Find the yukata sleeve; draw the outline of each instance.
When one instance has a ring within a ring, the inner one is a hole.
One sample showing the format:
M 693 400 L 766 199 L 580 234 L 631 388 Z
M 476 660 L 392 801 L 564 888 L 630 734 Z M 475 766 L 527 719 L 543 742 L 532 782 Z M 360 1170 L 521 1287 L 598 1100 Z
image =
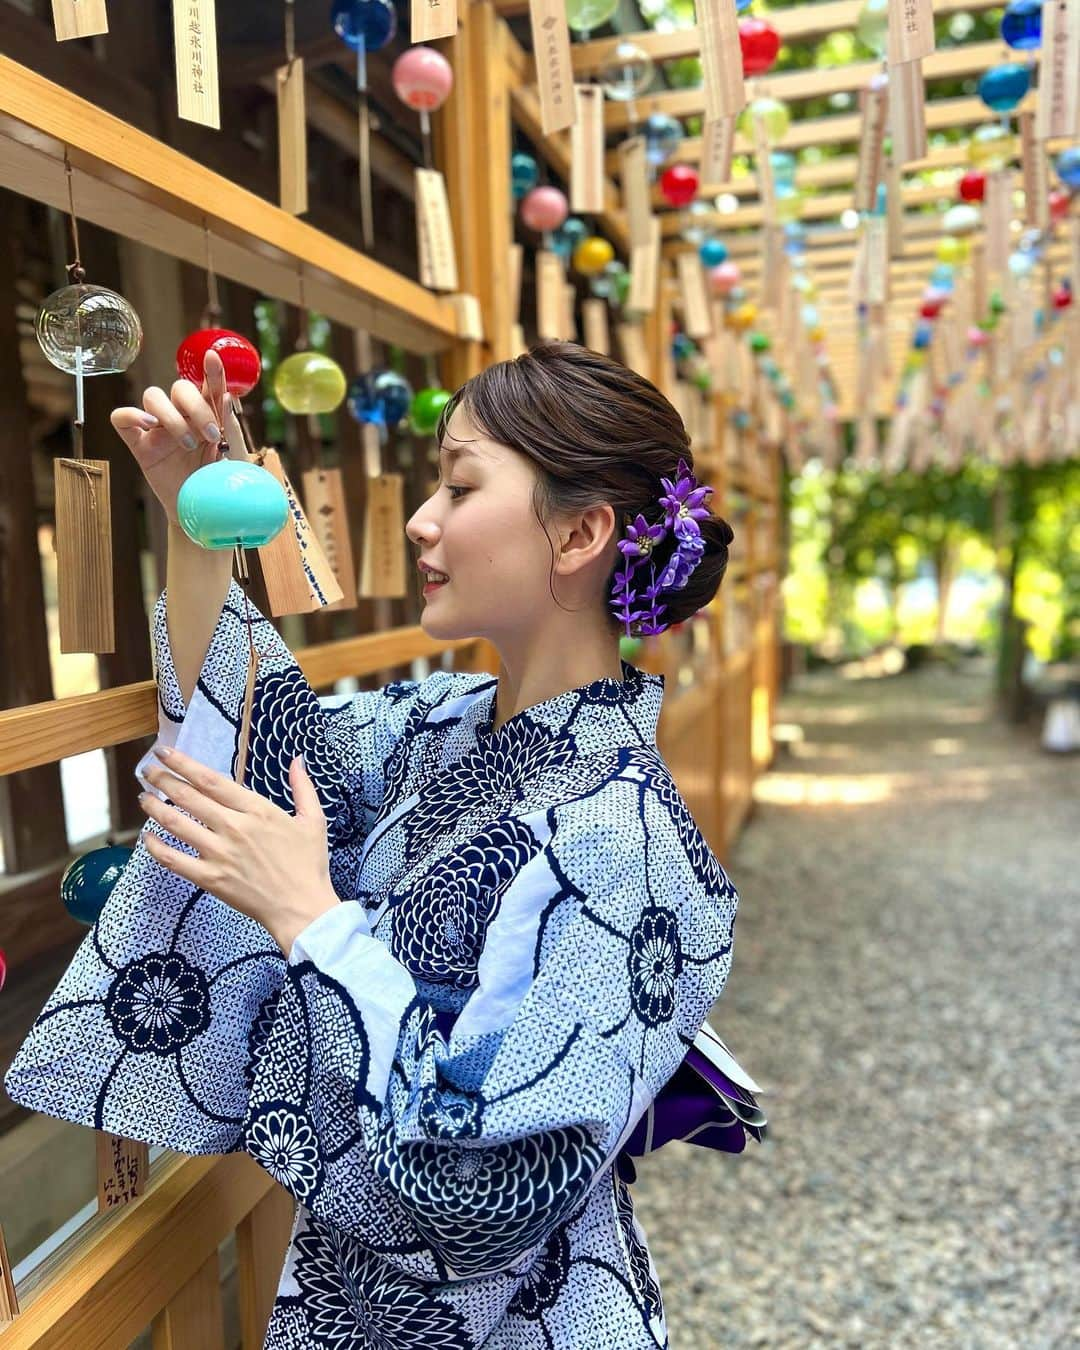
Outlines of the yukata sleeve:
M 31 1110 L 191 1154 L 238 1150 L 251 1082 L 250 1057 L 285 978 L 285 957 L 262 925 L 162 867 L 148 854 L 140 838 L 100 914 L 20 1047 L 3 1081 L 9 1097 Z M 288 811 L 293 809 L 287 770 L 293 756 L 303 752 L 327 816 L 332 879 L 340 895 L 351 894 L 359 852 L 382 799 L 384 767 L 397 750 L 411 719 L 427 707 L 416 681 L 338 698 L 317 698 L 280 636 L 233 582 L 188 707 L 181 698 L 169 649 L 164 594 L 158 601 L 153 620 L 161 738 L 231 777 L 234 771 L 248 667 L 249 622 L 260 658 L 244 783 Z M 193 852 L 152 820 L 144 827 L 184 851 Z M 152 758 L 147 754 L 135 771 L 140 776 Z M 439 671 L 430 689 L 450 676 Z
M 680 1062 L 725 983 L 731 960 L 737 894 L 698 834 L 682 802 L 635 777 L 607 787 L 600 815 L 569 806 L 497 823 L 438 864 L 425 880 L 431 933 L 454 910 L 439 899 L 471 885 L 475 898 L 498 897 L 479 962 L 479 984 L 448 1031 L 419 995 L 410 971 L 369 930 L 360 906 L 345 904 L 319 917 L 296 937 L 287 978 L 256 1074 L 244 1146 L 313 1212 L 421 1278 L 447 1280 L 523 1270 L 557 1227 L 577 1211 Z M 382 1230 L 374 1220 L 365 1171 L 380 1181 L 390 1219 Z

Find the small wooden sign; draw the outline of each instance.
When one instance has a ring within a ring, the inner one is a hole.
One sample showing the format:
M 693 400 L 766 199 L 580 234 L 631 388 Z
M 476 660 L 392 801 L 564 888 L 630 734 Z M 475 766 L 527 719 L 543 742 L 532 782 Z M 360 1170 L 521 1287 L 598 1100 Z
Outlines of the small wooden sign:
M 652 220 L 645 138 L 639 135 L 626 139 L 620 147 L 623 202 L 626 213 L 630 243 L 632 248 L 649 242 L 652 236 Z
M 684 314 L 684 325 L 687 335 L 694 339 L 706 339 L 713 331 L 704 268 L 697 250 L 688 250 L 677 254 L 676 263 Z
M 737 12 L 730 0 L 697 0 L 697 13 L 700 38 L 706 123 L 737 115 L 746 104 L 741 47 L 739 37 Z M 706 179 L 705 181 L 727 181 Z
M 610 355 L 610 343 L 607 301 L 597 298 L 584 299 L 582 306 L 585 346 L 601 354 Z
M 876 206 L 878 185 L 882 178 L 883 148 L 888 112 L 888 87 L 877 88 L 865 87 L 859 91 L 861 126 L 853 204 L 856 211 L 871 212 Z
M 257 549 L 271 613 L 275 618 L 284 614 L 305 613 L 325 607 L 331 607 L 343 599 L 344 593 L 305 512 L 297 494 L 282 465 L 277 450 L 271 447 L 255 452 L 254 461 L 271 472 L 285 491 L 291 513 L 291 528 L 284 529 L 269 543 Z
M 406 595 L 403 496 L 403 480 L 401 474 L 382 474 L 366 482 L 367 492 L 362 564 L 360 578 L 360 594 L 366 597 L 400 598 Z
M 476 296 L 463 292 L 448 297 L 457 317 L 457 335 L 468 341 L 482 342 L 484 338 L 483 317 L 479 301 Z
M 776 223 L 775 187 L 768 141 L 763 120 L 760 116 L 755 115 L 752 119 L 753 127 L 754 167 L 762 210 L 763 223 L 767 226 Z
M 1010 228 L 1012 215 L 1012 169 L 1006 169 L 987 173 L 984 202 L 984 212 L 987 268 L 990 273 L 1004 274 L 1007 268 L 1011 242 Z
M 564 307 L 563 314 L 563 325 L 562 338 L 567 341 L 576 341 L 577 335 L 575 314 L 576 304 L 576 287 L 564 279 L 563 286 Z
M 20 1310 L 11 1264 L 2 1226 L 0 1224 L 0 1325 L 13 1321 L 19 1316 Z
M 902 185 L 900 169 L 894 158 L 889 154 L 885 160 L 886 204 L 888 251 L 890 259 L 902 257 L 904 250 L 904 219 L 902 195 Z
M 179 117 L 220 130 L 220 121 L 215 0 L 173 0 L 174 44 Z
M 888 296 L 889 267 L 888 258 L 888 235 L 886 218 L 881 216 L 868 216 L 863 225 L 866 239 L 865 260 L 866 275 L 865 282 L 865 300 L 867 304 L 876 305 L 884 303 Z
M 899 167 L 926 156 L 928 147 L 925 114 L 925 87 L 921 61 L 914 60 L 890 66 L 889 77 L 890 81 L 888 106 L 893 158 Z
M 279 186 L 280 204 L 283 210 L 298 216 L 308 210 L 307 151 L 304 73 L 303 58 L 296 57 L 293 61 L 278 68 L 275 74 L 278 117 Z
M 913 62 L 931 54 L 935 49 L 935 36 L 932 0 L 890 0 L 888 7 L 887 57 L 890 71 L 898 64 Z
M 537 335 L 543 341 L 562 339 L 565 302 L 563 271 L 561 261 L 557 254 L 549 250 L 539 250 L 536 255 L 537 317 Z
M 144 1194 L 149 1172 L 149 1149 L 146 1143 L 127 1139 L 104 1131 L 96 1131 L 96 1165 L 98 1189 L 98 1213 L 121 1208 Z
M 543 133 L 549 135 L 573 125 L 576 113 L 569 33 L 564 0 L 530 0 L 529 6 L 533 51 L 536 65 L 541 105 L 541 122 Z
M 649 364 L 643 330 L 640 323 L 624 322 L 619 325 L 617 329 L 623 364 L 645 377 L 649 379 Z
M 311 529 L 341 591 L 341 596 L 335 601 L 326 603 L 324 607 L 330 609 L 354 608 L 357 602 L 354 565 L 345 500 L 343 477 L 340 469 L 320 467 L 303 472 L 302 487 Z
M 414 171 L 416 191 L 417 232 L 419 251 L 419 267 L 421 283 L 430 289 L 451 292 L 458 290 L 458 273 L 445 179 L 442 173 L 432 169 L 418 168 Z
M 1021 161 L 1025 198 L 1025 221 L 1031 227 L 1044 230 L 1049 226 L 1049 191 L 1045 145 L 1035 138 L 1035 113 L 1031 109 L 1020 112 L 1018 119 L 1021 147 Z M 1080 65 L 1075 75 L 1080 82 Z
M 641 314 L 651 313 L 655 307 L 658 282 L 661 246 L 661 229 L 659 217 L 652 217 L 650 238 L 647 243 L 633 246 L 631 260 L 631 282 L 626 306 L 630 311 Z
M 59 612 L 60 648 L 62 653 L 106 653 L 115 651 L 113 592 L 113 561 L 111 539 L 111 499 L 108 461 L 60 458 L 55 461 L 55 543 Z
M 452 37 L 457 33 L 458 23 L 457 0 L 411 0 L 409 42 L 415 45 L 437 39 Z
M 575 85 L 576 118 L 571 129 L 571 181 L 570 186 L 571 208 L 574 212 L 595 214 L 604 211 L 604 138 L 603 89 L 599 84 Z
M 56 40 L 61 41 L 107 33 L 108 26 L 105 0 L 51 0 Z
M 509 278 L 512 321 L 517 322 L 520 318 L 522 276 L 523 270 L 523 245 L 512 243 L 509 250 Z
M 1046 0 L 1042 7 L 1042 43 L 1037 110 L 1036 135 L 1041 140 L 1056 138 L 1080 139 L 1080 0 Z
M 730 116 L 711 121 L 706 119 L 703 127 L 702 142 L 701 181 L 711 187 L 730 182 L 736 125 L 736 117 Z

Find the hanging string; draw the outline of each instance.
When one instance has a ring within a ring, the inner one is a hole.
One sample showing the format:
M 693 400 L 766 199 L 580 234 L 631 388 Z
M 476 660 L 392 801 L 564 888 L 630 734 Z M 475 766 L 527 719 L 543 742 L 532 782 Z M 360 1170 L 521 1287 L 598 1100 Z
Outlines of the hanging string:
M 287 79 L 291 76 L 296 57 L 295 36 L 295 11 L 294 0 L 285 0 L 284 22 L 285 26 L 285 50 L 287 65 Z
M 83 355 L 80 306 L 76 303 L 74 315 L 76 333 L 75 356 L 76 407 L 73 427 L 75 459 L 84 459 L 84 433 L 85 411 Z M 73 194 L 73 173 L 67 145 L 64 146 L 64 162 L 69 203 L 69 219 L 74 257 L 74 261 L 66 266 L 69 284 L 80 285 L 84 283 L 86 274 L 81 262 L 81 254 Z
M 366 57 L 366 45 L 362 35 L 357 52 L 357 81 L 359 128 L 359 162 L 362 234 L 365 251 L 372 252 L 374 245 L 372 186 L 370 164 L 370 111 L 368 101 Z

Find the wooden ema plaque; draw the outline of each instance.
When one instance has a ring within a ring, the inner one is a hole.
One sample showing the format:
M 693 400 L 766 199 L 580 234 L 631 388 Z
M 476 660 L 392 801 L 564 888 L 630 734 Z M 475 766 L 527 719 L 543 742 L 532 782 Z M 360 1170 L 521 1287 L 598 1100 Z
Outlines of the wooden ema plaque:
M 887 222 L 886 217 L 870 216 L 864 221 L 865 237 L 865 302 L 871 305 L 881 305 L 888 297 L 888 284 L 889 276 Z
M 651 313 L 655 305 L 659 276 L 661 241 L 661 227 L 659 218 L 654 216 L 650 222 L 650 237 L 648 243 L 633 246 L 631 260 L 631 281 L 626 307 L 637 313 Z
M 416 190 L 417 230 L 420 280 L 423 285 L 433 290 L 453 292 L 458 290 L 458 273 L 445 179 L 440 171 L 418 167 L 414 172 Z
M 697 251 L 688 250 L 677 254 L 676 263 L 683 307 L 685 332 L 693 339 L 703 339 L 709 337 L 712 331 L 712 323 L 703 264 Z
M 1049 226 L 1049 189 L 1045 146 L 1035 138 L 1035 112 L 1028 110 L 1020 113 L 1018 118 L 1021 147 L 1021 164 L 1025 197 L 1025 221 L 1031 227 L 1044 230 Z M 1080 67 L 1076 77 L 1080 81 Z
M 215 0 L 173 0 L 174 43 L 179 117 L 220 130 Z
M 890 259 L 896 259 L 903 255 L 905 239 L 901 176 L 899 166 L 890 154 L 885 158 L 886 208 L 888 251 Z
M 889 79 L 889 118 L 892 141 L 892 153 L 897 166 L 901 167 L 911 161 L 924 158 L 928 150 L 925 115 L 925 84 L 920 60 L 890 66 Z
M 882 176 L 883 149 L 888 111 L 888 87 L 877 89 L 867 87 L 859 91 L 859 103 L 862 120 L 853 198 L 854 209 L 861 212 L 870 212 L 875 210 L 878 186 Z
M 456 35 L 458 24 L 457 0 L 411 0 L 410 19 L 410 42 L 414 44 L 425 43 L 431 40 L 450 37 Z
M 484 338 L 482 311 L 477 297 L 465 292 L 460 292 L 448 297 L 456 315 L 458 336 L 468 341 L 482 342 Z
M 736 121 L 734 115 L 712 121 L 706 120 L 703 126 L 702 144 L 701 181 L 711 186 L 729 182 L 731 177 Z
M 366 481 L 367 493 L 362 564 L 360 578 L 360 593 L 366 597 L 402 598 L 406 595 L 403 500 L 403 480 L 400 474 L 386 473 Z
M 576 113 L 569 35 L 564 0 L 530 0 L 529 7 L 533 50 L 540 94 L 542 130 L 546 136 L 572 126 Z
M 651 208 L 645 138 L 639 135 L 628 138 L 620 147 L 623 204 L 626 211 L 631 248 L 650 242 L 652 213 Z
M 98 1213 L 120 1208 L 144 1194 L 149 1172 L 148 1144 L 142 1142 L 129 1140 L 107 1132 L 96 1131 L 96 1164 L 98 1187 Z
M 935 49 L 935 36 L 932 0 L 889 0 L 888 10 L 887 58 L 890 69 L 899 64 L 913 62 L 931 54 Z
M 576 117 L 571 130 L 571 180 L 570 187 L 571 211 L 594 214 L 604 211 L 604 139 L 603 90 L 599 84 L 575 85 Z
M 730 0 L 697 0 L 697 14 L 699 26 L 705 107 L 704 116 L 706 122 L 714 122 L 737 115 L 746 104 L 746 97 L 736 9 Z M 705 177 L 706 182 L 727 181 Z
M 52 11 L 56 40 L 61 41 L 107 33 L 108 26 L 105 0 L 52 0 Z
M 537 318 L 537 336 L 544 341 L 561 339 L 563 330 L 565 303 L 563 270 L 560 257 L 550 250 L 540 250 L 536 256 Z
M 610 341 L 608 319 L 608 307 L 605 299 L 589 298 L 584 300 L 582 305 L 585 345 L 590 349 L 604 355 L 610 355 Z
M 304 72 L 303 59 L 297 56 L 292 62 L 277 68 L 275 73 L 278 119 L 279 198 L 282 209 L 296 216 L 308 211 L 307 150 Z
M 343 478 L 340 469 L 319 467 L 302 473 L 302 485 L 311 529 L 333 574 L 341 593 L 337 600 L 327 602 L 324 607 L 330 609 L 354 608 L 357 602 L 354 565 L 345 500 Z
M 284 490 L 289 503 L 291 523 L 269 543 L 257 549 L 271 614 L 276 617 L 286 614 L 311 612 L 320 608 L 333 606 L 343 599 L 344 593 L 290 481 L 285 473 L 277 451 L 267 447 L 250 458 L 272 473 Z
M 110 653 L 116 649 L 113 600 L 113 565 L 111 539 L 111 499 L 108 461 L 63 458 L 55 460 L 55 543 L 59 612 L 60 649 L 62 653 Z
M 1040 65 L 1036 129 L 1037 139 L 1063 138 L 1080 139 L 1080 0 L 1046 0 L 1042 7 L 1042 58 Z

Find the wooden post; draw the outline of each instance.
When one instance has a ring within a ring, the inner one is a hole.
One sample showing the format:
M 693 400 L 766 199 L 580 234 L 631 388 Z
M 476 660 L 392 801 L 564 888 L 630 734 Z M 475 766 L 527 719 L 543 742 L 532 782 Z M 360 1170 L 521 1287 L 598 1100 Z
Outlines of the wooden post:
M 34 488 L 31 414 L 20 352 L 15 303 L 22 256 L 30 225 L 30 204 L 14 194 L 0 191 L 0 217 L 8 223 L 0 254 L 0 292 L 6 299 L 0 310 L 0 377 L 5 415 L 0 420 L 0 706 L 9 708 L 52 699 L 53 689 L 48 647 L 45 603 L 37 536 L 38 512 Z M 7 871 L 27 871 L 68 853 L 59 766 L 53 764 L 0 778 L 0 828 Z

